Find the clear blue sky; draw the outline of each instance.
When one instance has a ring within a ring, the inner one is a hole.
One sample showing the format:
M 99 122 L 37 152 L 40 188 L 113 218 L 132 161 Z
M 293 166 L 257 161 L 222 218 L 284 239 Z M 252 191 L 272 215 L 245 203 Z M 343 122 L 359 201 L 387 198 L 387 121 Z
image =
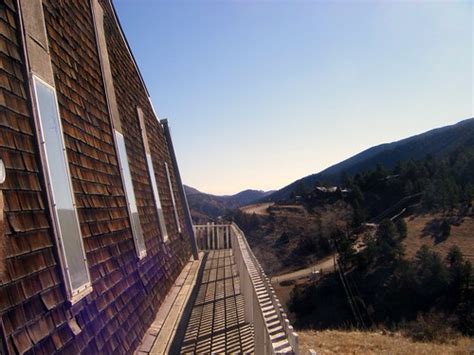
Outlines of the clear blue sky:
M 473 116 L 473 1 L 249 1 L 198 1 L 114 0 L 115 6 L 159 116 L 170 120 L 174 142 L 184 182 L 203 191 L 217 194 L 234 193 L 246 188 L 265 189 L 280 188 L 298 178 L 321 170 L 373 145 L 396 140 Z

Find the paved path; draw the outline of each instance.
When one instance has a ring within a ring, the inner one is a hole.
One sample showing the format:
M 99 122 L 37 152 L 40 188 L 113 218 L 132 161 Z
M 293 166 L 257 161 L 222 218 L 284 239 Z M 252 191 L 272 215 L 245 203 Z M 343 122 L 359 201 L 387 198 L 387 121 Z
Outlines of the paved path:
M 181 351 L 183 353 L 250 353 L 254 352 L 253 335 L 253 327 L 244 321 L 244 301 L 240 291 L 239 277 L 231 250 L 217 250 L 208 252 L 208 256 L 205 262 L 203 276 L 185 333 Z

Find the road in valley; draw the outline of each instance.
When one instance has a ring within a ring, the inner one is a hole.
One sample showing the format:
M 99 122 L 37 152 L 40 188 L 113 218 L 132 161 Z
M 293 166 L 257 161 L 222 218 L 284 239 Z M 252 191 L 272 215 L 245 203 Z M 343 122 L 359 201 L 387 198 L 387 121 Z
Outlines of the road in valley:
M 240 208 L 241 211 L 247 214 L 251 214 L 262 215 L 268 215 L 268 213 L 267 209 L 273 205 L 274 205 L 273 201 L 268 203 L 262 203 L 245 206 Z
M 299 270 L 285 274 L 275 276 L 271 278 L 271 283 L 280 283 L 283 281 L 287 281 L 296 280 L 305 277 L 309 277 L 313 271 L 318 271 L 322 269 L 323 272 L 334 272 L 334 263 L 333 256 L 330 256 L 319 262 L 309 267 Z
M 281 275 L 277 275 L 271 278 L 271 283 L 279 283 L 285 281 L 297 280 L 304 277 L 309 277 L 313 271 L 318 271 L 322 270 L 323 273 L 332 272 L 335 270 L 334 265 L 334 255 L 331 255 L 316 263 L 309 267 Z M 359 238 L 354 245 L 354 249 L 356 253 L 365 248 L 365 246 L 362 242 L 361 238 Z

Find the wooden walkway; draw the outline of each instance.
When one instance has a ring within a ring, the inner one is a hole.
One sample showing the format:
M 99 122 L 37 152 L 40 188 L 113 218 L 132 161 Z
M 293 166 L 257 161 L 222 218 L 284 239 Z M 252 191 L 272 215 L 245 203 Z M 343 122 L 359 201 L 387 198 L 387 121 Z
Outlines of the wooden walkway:
M 199 286 L 197 295 L 186 329 L 180 353 L 253 353 L 254 349 L 253 338 L 253 327 L 244 321 L 244 300 L 240 290 L 239 278 L 232 253 L 230 249 L 207 251 L 207 260 L 202 260 L 205 262 L 202 280 Z

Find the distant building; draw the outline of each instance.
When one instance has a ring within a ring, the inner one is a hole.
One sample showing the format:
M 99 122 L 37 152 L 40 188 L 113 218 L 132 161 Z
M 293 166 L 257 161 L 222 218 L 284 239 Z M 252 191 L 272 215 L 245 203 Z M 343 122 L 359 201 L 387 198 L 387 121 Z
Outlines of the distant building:
M 320 192 L 327 193 L 334 193 L 338 191 L 338 187 L 336 186 L 332 186 L 330 187 L 316 187 L 315 189 Z

